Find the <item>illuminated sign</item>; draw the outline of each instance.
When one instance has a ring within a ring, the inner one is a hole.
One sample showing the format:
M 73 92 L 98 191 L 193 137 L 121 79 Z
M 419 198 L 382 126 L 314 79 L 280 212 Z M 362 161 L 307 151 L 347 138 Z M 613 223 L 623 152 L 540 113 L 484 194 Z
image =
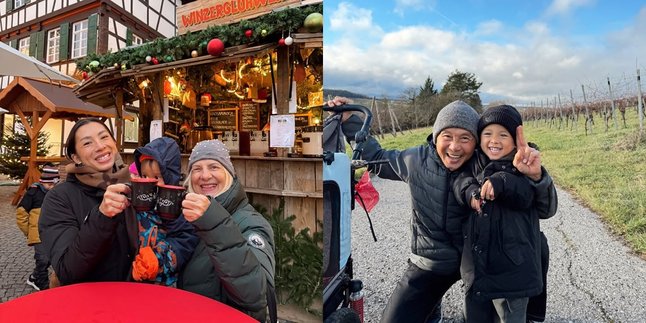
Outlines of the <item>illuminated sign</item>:
M 204 0 L 202 1 L 197 1 L 178 7 L 177 12 L 178 34 L 183 34 L 189 31 L 195 31 L 204 29 L 211 25 L 221 25 L 234 23 L 244 19 L 250 19 L 270 12 L 273 10 L 295 4 L 300 5 L 301 0 L 228 0 L 222 1 Z

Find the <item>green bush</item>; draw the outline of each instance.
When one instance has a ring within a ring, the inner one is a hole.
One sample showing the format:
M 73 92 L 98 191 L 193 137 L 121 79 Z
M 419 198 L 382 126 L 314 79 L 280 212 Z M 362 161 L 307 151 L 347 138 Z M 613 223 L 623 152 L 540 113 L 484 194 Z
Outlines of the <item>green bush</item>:
M 323 235 L 320 231 L 310 235 L 310 229 L 306 228 L 296 232 L 292 224 L 295 215 L 283 217 L 284 203 L 282 199 L 279 207 L 273 210 L 271 215 L 266 215 L 266 209 L 260 206 L 255 207 L 269 220 L 274 232 L 276 268 L 275 281 L 278 300 L 281 304 L 292 303 L 311 311 L 310 307 L 315 299 L 322 297 L 322 274 L 323 258 L 321 244 Z

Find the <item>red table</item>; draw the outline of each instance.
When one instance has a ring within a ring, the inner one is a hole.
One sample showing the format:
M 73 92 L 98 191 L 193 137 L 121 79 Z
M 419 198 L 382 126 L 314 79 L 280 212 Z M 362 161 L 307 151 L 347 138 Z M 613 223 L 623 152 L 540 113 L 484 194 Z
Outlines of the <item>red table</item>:
M 233 308 L 212 299 L 196 294 L 174 288 L 140 283 L 112 282 L 99 282 L 97 283 L 84 283 L 54 288 L 34 293 L 0 304 L 0 322 L 163 322 L 234 322 L 238 323 L 257 322 L 252 318 Z

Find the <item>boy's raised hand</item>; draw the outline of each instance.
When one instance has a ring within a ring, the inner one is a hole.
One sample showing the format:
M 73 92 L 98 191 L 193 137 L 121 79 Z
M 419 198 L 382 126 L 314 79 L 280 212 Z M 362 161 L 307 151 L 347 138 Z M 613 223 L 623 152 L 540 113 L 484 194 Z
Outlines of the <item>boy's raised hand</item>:
M 513 164 L 520 172 L 535 181 L 540 181 L 542 172 L 541 169 L 541 160 L 539 151 L 529 146 L 524 138 L 523 129 L 522 125 L 516 128 L 516 142 L 517 152 L 514 157 Z

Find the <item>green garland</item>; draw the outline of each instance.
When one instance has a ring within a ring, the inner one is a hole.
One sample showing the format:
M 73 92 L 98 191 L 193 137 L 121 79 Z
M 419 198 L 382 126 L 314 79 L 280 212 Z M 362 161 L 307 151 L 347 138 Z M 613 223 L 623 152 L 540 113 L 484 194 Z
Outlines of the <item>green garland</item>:
M 309 14 L 317 12 L 322 14 L 323 9 L 322 4 L 287 9 L 267 14 L 251 20 L 244 20 L 238 23 L 229 25 L 214 25 L 200 31 L 169 38 L 159 38 L 136 47 L 130 47 L 114 53 L 100 54 L 91 54 L 76 61 L 77 69 L 95 74 L 103 68 L 117 66 L 124 70 L 130 68 L 134 65 L 146 63 L 146 56 L 156 57 L 159 63 L 168 62 L 190 58 L 193 50 L 197 51 L 200 56 L 206 54 L 207 42 L 216 37 L 223 41 L 226 47 L 235 46 L 244 44 L 277 41 L 282 37 L 286 37 L 290 31 L 295 31 L 302 27 L 305 19 Z M 245 30 L 253 30 L 250 38 L 246 37 Z M 263 30 L 267 31 L 263 37 L 262 33 Z

